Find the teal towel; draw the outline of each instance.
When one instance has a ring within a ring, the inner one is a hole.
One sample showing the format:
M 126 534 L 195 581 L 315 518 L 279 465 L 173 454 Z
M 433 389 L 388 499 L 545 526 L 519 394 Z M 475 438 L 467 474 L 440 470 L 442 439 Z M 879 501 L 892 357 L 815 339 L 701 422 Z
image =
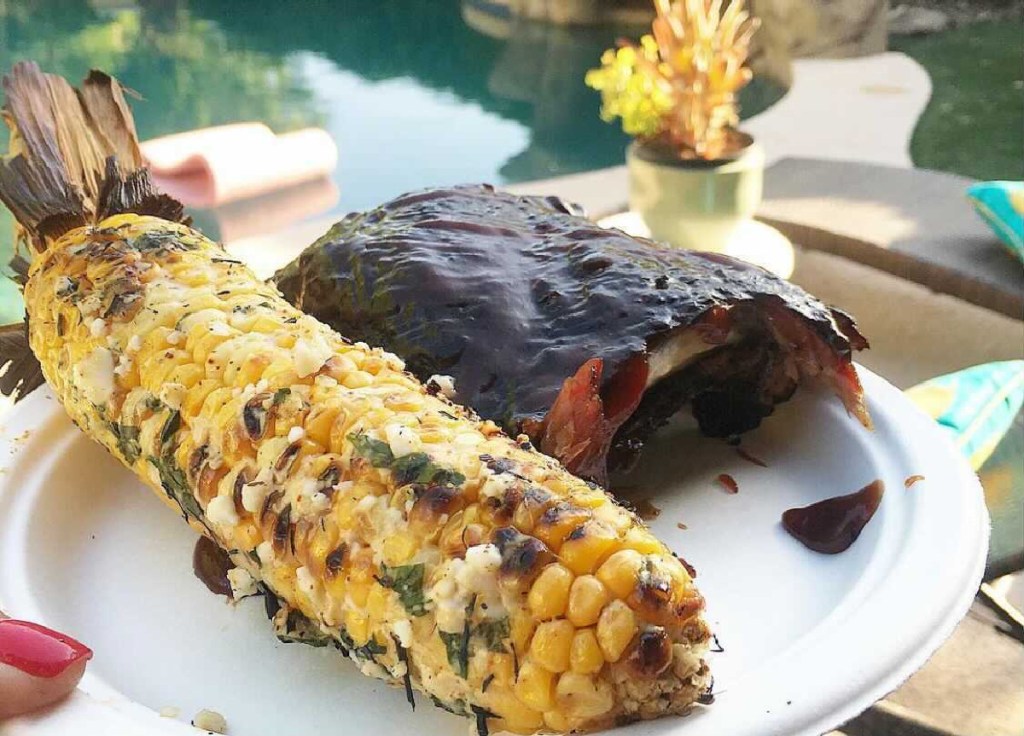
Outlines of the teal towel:
M 1011 252 L 1024 263 L 1024 182 L 1002 181 L 978 182 L 967 189 L 967 196 L 976 210 Z

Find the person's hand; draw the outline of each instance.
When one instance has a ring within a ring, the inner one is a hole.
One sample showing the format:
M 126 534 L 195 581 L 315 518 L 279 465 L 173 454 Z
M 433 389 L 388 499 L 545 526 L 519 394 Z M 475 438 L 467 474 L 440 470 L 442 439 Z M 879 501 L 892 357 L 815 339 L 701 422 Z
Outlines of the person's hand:
M 75 688 L 84 673 L 87 661 L 92 657 L 92 650 L 66 635 L 33 623 L 11 619 L 0 619 L 0 720 L 30 712 L 63 699 Z

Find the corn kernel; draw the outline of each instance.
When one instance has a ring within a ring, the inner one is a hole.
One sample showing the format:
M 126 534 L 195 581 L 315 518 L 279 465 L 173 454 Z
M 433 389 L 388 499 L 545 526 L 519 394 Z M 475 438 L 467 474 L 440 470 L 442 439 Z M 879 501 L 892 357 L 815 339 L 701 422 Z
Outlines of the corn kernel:
M 373 375 L 364 371 L 354 371 L 345 374 L 341 380 L 342 385 L 350 389 L 355 389 L 367 387 L 373 385 Z
M 635 586 L 637 581 L 637 572 L 642 562 L 642 557 L 640 553 L 631 549 L 624 549 L 615 553 L 604 562 L 598 570 L 596 574 L 598 578 L 612 593 L 616 597 L 621 598 L 627 596 Z
M 328 405 L 319 407 L 309 418 L 305 424 L 306 435 L 315 442 L 325 448 L 330 446 L 331 429 L 340 409 L 336 406 L 334 406 Z
M 544 724 L 543 714 L 535 710 L 529 708 L 525 708 L 520 705 L 517 709 L 505 713 L 497 725 L 499 729 L 506 730 L 516 733 L 532 733 L 541 728 Z
M 354 610 L 348 610 L 345 615 L 345 630 L 357 646 L 362 646 L 368 642 L 370 634 L 370 630 L 368 618 L 364 613 Z
M 632 549 L 643 555 L 652 554 L 662 554 L 666 551 L 664 545 L 646 529 L 642 527 L 633 527 L 626 534 L 622 542 L 622 546 L 628 549 Z
M 559 552 L 559 556 L 565 565 L 577 575 L 582 575 L 590 573 L 602 562 L 618 540 L 614 532 L 609 528 L 598 522 L 590 521 L 571 533 L 564 542 Z
M 599 645 L 608 662 L 617 662 L 636 633 L 637 629 L 636 616 L 630 607 L 620 600 L 614 600 L 604 608 L 598 620 L 596 633 Z
M 556 710 L 549 710 L 544 712 L 544 723 L 550 729 L 559 733 L 567 733 L 570 729 L 570 725 L 568 720 L 563 714 Z
M 516 697 L 526 705 L 535 710 L 543 712 L 551 708 L 554 703 L 555 674 L 527 658 L 520 667 L 514 690 Z
M 548 508 L 541 516 L 534 527 L 532 534 L 543 542 L 552 550 L 558 551 L 566 537 L 590 517 L 590 512 L 585 509 L 579 508 L 567 502 L 563 502 L 553 507 Z
M 567 714 L 570 719 L 587 719 L 594 718 L 608 712 L 614 706 L 614 696 L 610 685 L 603 681 L 595 681 L 591 676 L 572 672 L 568 672 L 561 676 L 556 687 L 556 699 L 559 705 Z
M 378 584 L 372 584 L 366 604 L 366 612 L 376 620 L 380 621 L 385 618 L 389 602 L 389 590 Z
M 490 662 L 488 668 L 489 673 L 494 675 L 494 685 L 507 686 L 510 690 L 515 680 L 515 669 L 516 665 L 515 660 L 511 654 L 496 653 L 492 653 Z
M 514 616 L 512 622 L 510 636 L 516 652 L 523 652 L 527 650 L 531 638 L 536 628 L 536 622 L 531 616 Z
M 539 623 L 534 633 L 530 647 L 530 655 L 535 662 L 552 672 L 557 673 L 563 672 L 568 669 L 571 645 L 575 629 L 567 619 L 557 619 L 557 620 Z
M 598 672 L 604 665 L 604 655 L 597 640 L 594 628 L 579 629 L 574 636 L 570 653 L 570 669 L 574 672 L 585 674 L 592 674 Z
M 575 579 L 569 593 L 568 618 L 577 627 L 591 626 L 597 622 L 602 610 L 610 598 L 609 594 L 603 583 L 592 575 L 585 575 Z
M 398 533 L 387 537 L 382 546 L 382 552 L 385 563 L 391 566 L 397 566 L 405 563 L 417 552 L 417 544 L 415 539 L 409 534 Z
M 573 579 L 572 573 L 562 565 L 557 563 L 553 563 L 545 567 L 532 585 L 528 598 L 528 603 L 532 612 L 537 618 L 542 620 L 556 618 L 564 614 L 568 600 Z

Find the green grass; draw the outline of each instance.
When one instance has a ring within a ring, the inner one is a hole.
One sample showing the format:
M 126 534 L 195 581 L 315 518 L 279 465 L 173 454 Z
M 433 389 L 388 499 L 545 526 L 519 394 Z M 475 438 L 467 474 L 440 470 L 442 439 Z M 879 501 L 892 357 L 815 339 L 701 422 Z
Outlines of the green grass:
M 910 148 L 915 166 L 946 171 L 984 180 L 1001 179 L 1024 180 L 1024 70 L 1022 66 L 1022 33 L 1019 19 L 1002 20 L 978 22 L 945 32 L 922 37 L 890 38 L 890 48 L 907 54 L 924 66 L 933 81 L 932 97 L 914 132 Z

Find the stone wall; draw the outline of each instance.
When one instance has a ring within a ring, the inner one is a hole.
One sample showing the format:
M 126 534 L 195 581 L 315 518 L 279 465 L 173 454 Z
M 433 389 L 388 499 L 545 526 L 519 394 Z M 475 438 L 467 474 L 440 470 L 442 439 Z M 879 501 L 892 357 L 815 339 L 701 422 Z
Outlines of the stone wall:
M 789 78 L 789 60 L 796 57 L 847 57 L 880 53 L 886 49 L 888 0 L 749 0 L 752 12 L 762 19 L 762 27 L 755 38 L 753 56 L 754 69 L 785 84 Z M 653 14 L 651 0 L 463 0 L 464 11 L 472 15 L 506 21 L 518 19 L 543 21 L 559 25 L 635 24 L 639 27 L 649 24 Z

